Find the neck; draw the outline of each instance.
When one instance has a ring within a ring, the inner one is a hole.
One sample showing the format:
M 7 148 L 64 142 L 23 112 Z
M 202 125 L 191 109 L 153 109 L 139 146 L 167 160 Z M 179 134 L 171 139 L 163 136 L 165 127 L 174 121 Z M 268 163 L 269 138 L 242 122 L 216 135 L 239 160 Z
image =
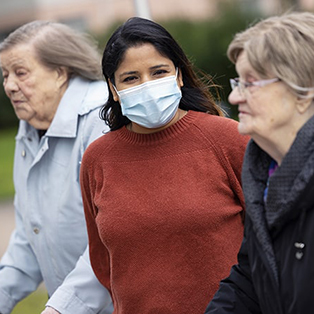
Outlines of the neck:
M 126 126 L 128 130 L 129 130 L 136 133 L 146 134 L 155 133 L 163 130 L 169 127 L 174 124 L 186 115 L 187 111 L 180 109 L 178 109 L 173 119 L 168 123 L 164 126 L 157 128 L 150 129 L 148 128 L 143 127 L 133 122 L 132 122 Z
M 307 122 L 307 121 L 313 117 L 313 112 L 309 110 L 303 114 L 299 114 L 296 119 L 292 119 L 292 121 L 286 127 L 276 131 L 269 134 L 265 137 L 257 136 L 256 135 L 252 136 L 253 140 L 267 153 L 280 165 L 283 159 L 290 149 L 297 136 L 297 135 L 300 130 Z
M 291 136 L 279 137 L 277 141 L 275 137 L 270 141 L 265 139 L 261 137 L 252 137 L 253 139 L 259 147 L 275 160 L 280 167 L 281 164 L 283 159 L 289 150 L 295 139 L 296 135 L 296 134 L 292 135 L 291 133 Z

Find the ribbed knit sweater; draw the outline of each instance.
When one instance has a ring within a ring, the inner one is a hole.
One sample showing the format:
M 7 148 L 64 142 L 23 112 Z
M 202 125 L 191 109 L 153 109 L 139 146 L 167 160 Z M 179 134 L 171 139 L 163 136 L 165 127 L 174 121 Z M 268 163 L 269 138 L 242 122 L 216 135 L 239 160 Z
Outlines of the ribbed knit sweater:
M 91 144 L 84 155 L 81 168 L 81 185 L 89 238 L 91 263 L 96 275 L 102 284 L 107 287 L 112 296 L 116 314 L 199 314 L 204 313 L 206 306 L 218 288 L 219 281 L 229 274 L 230 268 L 236 261 L 236 256 L 242 240 L 243 232 L 243 199 L 240 177 L 243 155 L 248 138 L 238 134 L 237 124 L 234 120 L 193 111 L 189 111 L 187 115 L 173 125 L 157 133 L 149 134 L 138 134 L 123 128 L 106 134 Z

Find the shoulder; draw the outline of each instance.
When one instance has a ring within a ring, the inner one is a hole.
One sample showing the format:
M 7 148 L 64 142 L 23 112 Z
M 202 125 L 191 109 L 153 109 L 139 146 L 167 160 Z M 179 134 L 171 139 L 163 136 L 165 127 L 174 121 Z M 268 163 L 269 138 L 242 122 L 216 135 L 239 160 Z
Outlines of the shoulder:
M 196 112 L 197 119 L 195 120 L 195 124 L 203 134 L 213 139 L 216 141 L 223 140 L 227 141 L 231 141 L 238 138 L 239 141 L 247 143 L 248 137 L 239 134 L 238 129 L 238 122 L 231 118 L 212 115 L 206 113 Z
M 112 131 L 104 132 L 106 131 L 101 132 L 104 133 L 96 139 L 91 143 L 89 145 L 86 150 L 84 154 L 84 158 L 89 160 L 93 160 L 95 164 L 101 161 L 107 160 L 110 155 L 111 150 L 112 152 L 112 148 L 118 141 L 119 143 L 118 137 L 116 133 L 120 131 L 118 130 L 116 131 Z
M 105 81 L 90 81 L 89 84 L 89 86 L 85 99 L 86 102 L 101 101 L 107 101 L 108 95 L 108 89 L 107 85 Z
M 216 152 L 218 154 L 222 157 L 229 159 L 238 160 L 242 160 L 250 137 L 242 135 L 238 132 L 238 122 L 230 118 L 212 115 L 204 113 L 197 113 L 198 117 L 195 121 L 195 126 L 200 134 L 205 138 L 207 142 Z
M 82 83 L 86 85 L 86 93 L 83 99 L 80 109 L 79 114 L 82 115 L 86 114 L 93 110 L 98 109 L 106 103 L 108 98 L 108 88 L 106 82 L 102 81 L 86 81 L 86 80 Z

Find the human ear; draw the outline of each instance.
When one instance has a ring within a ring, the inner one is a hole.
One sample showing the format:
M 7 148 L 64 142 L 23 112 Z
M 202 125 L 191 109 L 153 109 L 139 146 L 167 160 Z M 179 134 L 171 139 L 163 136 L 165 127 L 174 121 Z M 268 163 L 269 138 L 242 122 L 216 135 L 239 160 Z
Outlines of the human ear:
M 119 97 L 116 91 L 116 90 L 113 85 L 111 81 L 109 79 L 108 81 L 109 87 L 111 92 L 113 96 L 114 101 L 118 102 L 119 101 Z
M 57 81 L 58 87 L 61 87 L 68 82 L 69 74 L 68 76 L 68 71 L 66 67 L 59 67 L 59 69 L 58 67 L 56 71 L 57 73 Z
M 182 74 L 181 69 L 178 69 L 178 74 L 177 79 L 180 87 L 183 87 L 184 86 Z
M 304 98 L 298 97 L 296 102 L 296 106 L 298 111 L 300 114 L 304 114 L 310 107 L 313 103 L 313 98 Z

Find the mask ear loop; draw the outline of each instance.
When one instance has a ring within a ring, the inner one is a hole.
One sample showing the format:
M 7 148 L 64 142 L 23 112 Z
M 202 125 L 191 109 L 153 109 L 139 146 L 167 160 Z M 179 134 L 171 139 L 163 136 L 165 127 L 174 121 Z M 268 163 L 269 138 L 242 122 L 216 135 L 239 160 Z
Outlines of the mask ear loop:
M 119 92 L 113 82 L 110 80 L 111 84 L 113 87 L 119 98 L 120 98 L 120 96 Z
M 115 84 L 112 79 L 109 79 L 109 80 L 111 84 L 117 93 L 117 90 Z

